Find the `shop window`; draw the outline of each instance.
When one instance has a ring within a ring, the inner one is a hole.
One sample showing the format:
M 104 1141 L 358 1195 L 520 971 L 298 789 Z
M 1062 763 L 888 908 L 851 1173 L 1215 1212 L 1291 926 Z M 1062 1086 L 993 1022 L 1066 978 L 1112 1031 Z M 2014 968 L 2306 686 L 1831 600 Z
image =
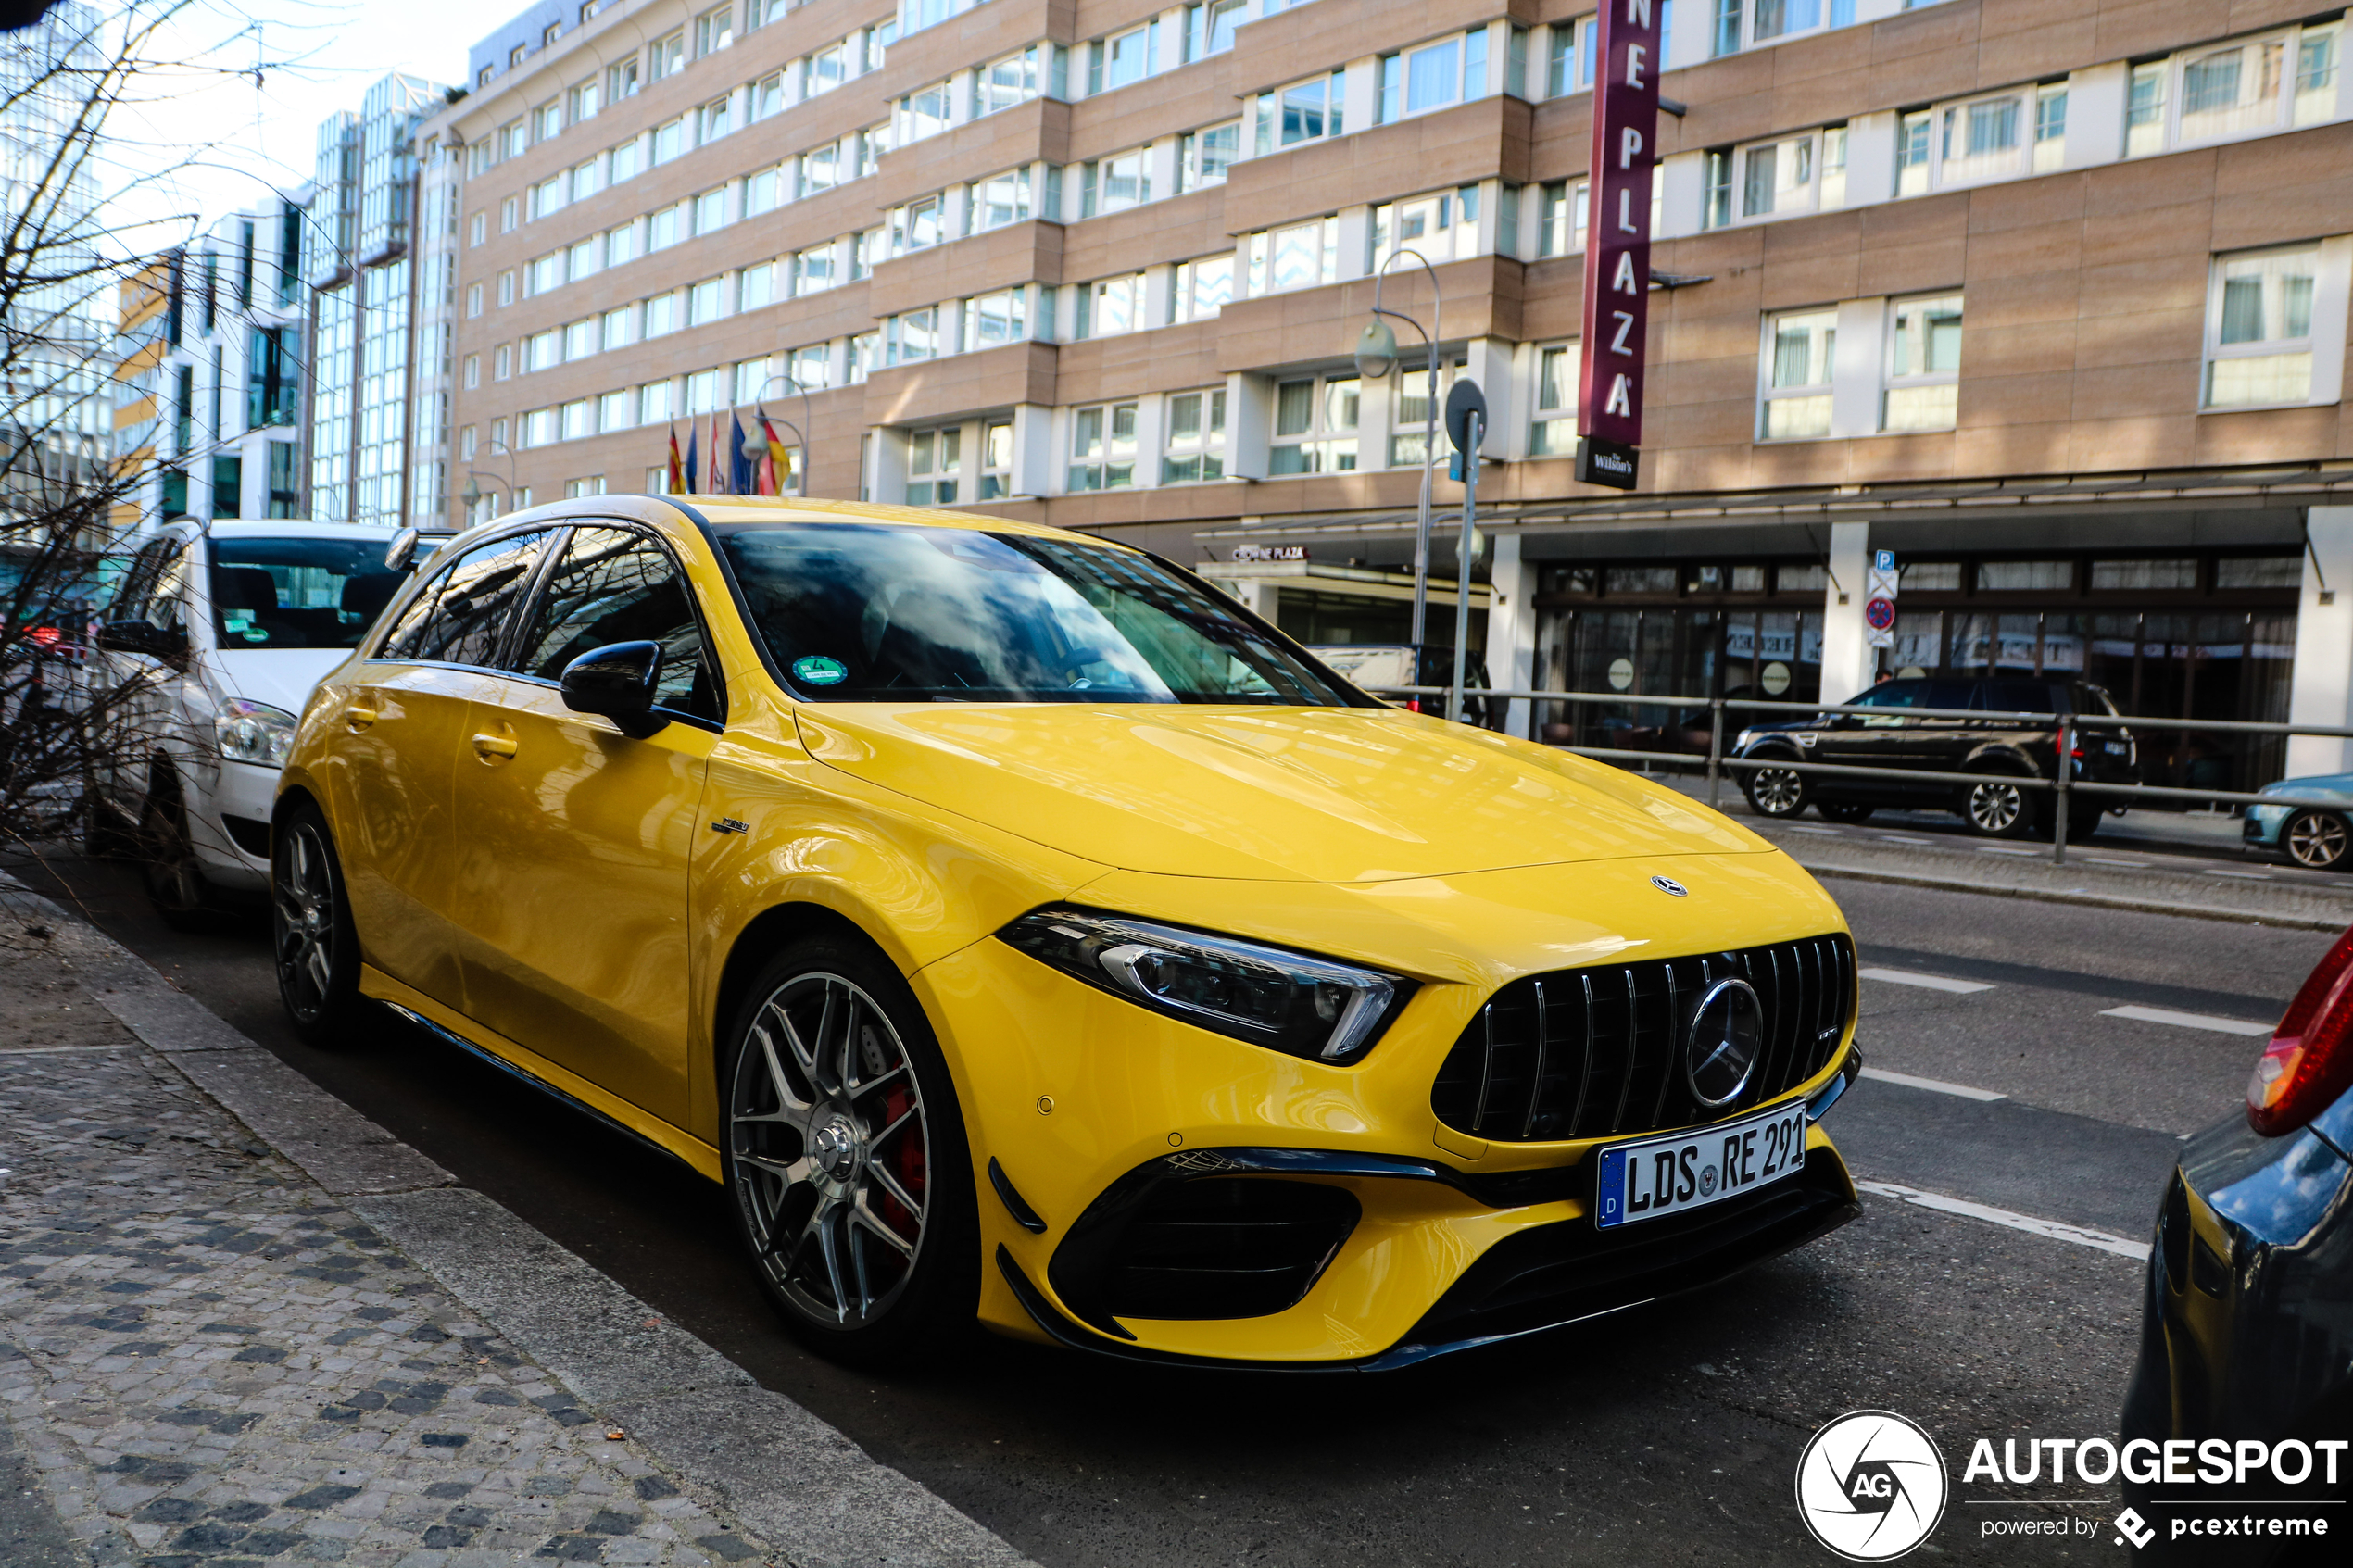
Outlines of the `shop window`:
M 1768 317 L 1766 328 L 1759 438 L 1766 440 L 1819 439 L 1831 433 L 1832 360 L 1836 336 L 1836 311 L 1816 310 Z
M 2045 560 L 2037 561 L 1986 561 L 1977 564 L 1977 586 L 1980 591 L 2065 592 L 2073 588 L 2073 562 L 2067 560 Z
M 952 425 L 937 429 L 914 432 L 910 434 L 907 501 L 912 506 L 954 506 L 959 498 L 959 476 L 962 466 L 962 426 Z
M 1074 493 L 1126 487 L 1133 484 L 1138 435 L 1138 403 L 1126 402 L 1076 409 L 1072 418 L 1072 459 L 1067 471 L 1066 489 Z
M 2208 315 L 2205 408 L 2246 408 L 2303 403 L 2310 397 L 2313 384 L 2313 303 L 2320 252 L 2315 245 L 2217 257 L 2213 265 Z
M 1766 570 L 1763 566 L 1729 566 L 1704 564 L 1690 568 L 1685 583 L 1685 592 L 1692 594 L 1725 594 L 1754 595 L 1765 592 Z
M 1959 562 L 1926 562 L 1904 561 L 1899 564 L 1899 583 L 1902 590 L 1908 593 L 1941 592 L 1959 592 L 1962 585 L 1962 570 Z
M 1573 456 L 1577 438 L 1576 398 L 1580 362 L 1577 345 L 1561 345 L 1539 348 L 1533 419 L 1530 425 L 1529 453 L 1531 458 Z
M 1343 133 L 1346 73 L 1344 69 L 1292 84 L 1258 96 L 1255 108 L 1254 150 L 1258 157 L 1286 147 Z
M 2198 587 L 2198 562 L 2195 558 L 2132 560 L 2094 560 L 2090 570 L 2090 586 L 2093 591 L 2163 590 L 2188 591 Z
M 2296 589 L 2301 587 L 2304 560 L 2300 555 L 2252 558 L 2225 558 L 2217 561 L 2215 582 L 2218 590 L 2266 589 Z
M 1352 471 L 1357 468 L 1357 436 L 1360 408 L 1360 382 L 1354 375 L 1287 380 L 1277 384 L 1269 470 L 1272 476 L 1315 474 Z
M 1882 395 L 1881 429 L 1891 432 L 1945 430 L 1955 426 L 1962 337 L 1962 296 L 1956 295 L 1891 304 L 1885 385 Z
M 1824 592 L 1828 585 L 1828 571 L 1825 565 L 1815 563 L 1800 565 L 1784 565 L 1775 569 L 1775 592 L 1782 594 L 1799 593 L 1817 594 Z
M 1221 388 L 1170 395 L 1166 407 L 1166 435 L 1161 483 L 1166 484 L 1223 480 L 1227 393 Z

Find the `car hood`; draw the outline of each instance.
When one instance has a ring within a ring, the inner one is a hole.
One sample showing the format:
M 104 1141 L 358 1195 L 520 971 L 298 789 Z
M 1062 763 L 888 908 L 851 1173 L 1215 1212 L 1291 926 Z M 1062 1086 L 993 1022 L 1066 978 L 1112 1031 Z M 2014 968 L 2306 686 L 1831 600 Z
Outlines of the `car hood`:
M 299 718 L 314 688 L 323 677 L 352 657 L 350 649 L 319 648 L 271 650 L 245 649 L 216 650 L 204 656 L 211 684 L 223 698 L 237 698 L 268 704 Z
M 1164 874 L 1260 880 L 1363 883 L 1633 856 L 1770 852 L 1767 843 L 1685 797 L 1619 771 L 1530 744 L 1392 709 L 1286 709 L 1175 706 L 857 705 L 802 708 L 798 715 L 804 742 L 824 761 L 880 786 L 1108 866 Z

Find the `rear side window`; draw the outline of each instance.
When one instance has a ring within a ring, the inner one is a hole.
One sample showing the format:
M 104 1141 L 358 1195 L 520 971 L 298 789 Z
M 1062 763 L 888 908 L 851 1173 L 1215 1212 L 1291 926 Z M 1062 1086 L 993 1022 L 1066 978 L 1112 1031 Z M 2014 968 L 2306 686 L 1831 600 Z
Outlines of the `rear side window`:
M 549 529 L 483 543 L 463 555 L 404 613 L 388 636 L 377 658 L 489 667 L 495 663 L 504 632 L 513 615 Z
M 1915 680 L 1897 680 L 1883 683 L 1853 698 L 1853 705 L 1874 708 L 1905 708 L 1932 706 L 1927 699 L 1928 683 Z
M 1980 684 L 1978 708 L 1983 711 L 2050 714 L 2059 710 L 2055 700 L 2056 689 L 2047 683 L 2025 681 L 1991 681 Z
M 667 552 L 650 539 L 625 529 L 585 525 L 573 528 L 518 639 L 510 667 L 522 675 L 558 681 L 567 664 L 595 648 L 620 642 L 653 641 L 664 650 L 656 699 L 663 709 L 716 722 L 724 722 L 724 703 L 686 584 Z

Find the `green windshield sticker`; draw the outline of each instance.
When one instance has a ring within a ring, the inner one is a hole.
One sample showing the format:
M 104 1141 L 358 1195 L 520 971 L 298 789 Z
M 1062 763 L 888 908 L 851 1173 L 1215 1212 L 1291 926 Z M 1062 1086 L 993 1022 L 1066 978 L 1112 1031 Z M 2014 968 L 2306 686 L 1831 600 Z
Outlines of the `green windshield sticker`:
M 845 680 L 848 672 L 846 667 L 837 660 L 824 656 L 809 656 L 797 659 L 791 669 L 796 679 L 808 684 L 821 686 L 836 684 Z

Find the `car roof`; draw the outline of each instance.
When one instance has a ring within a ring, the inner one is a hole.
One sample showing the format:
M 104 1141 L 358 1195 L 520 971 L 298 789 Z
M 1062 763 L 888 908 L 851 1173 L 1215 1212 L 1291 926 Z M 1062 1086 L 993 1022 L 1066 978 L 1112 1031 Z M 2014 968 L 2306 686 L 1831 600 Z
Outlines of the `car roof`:
M 251 521 L 216 521 L 208 524 L 199 522 L 175 523 L 159 532 L 180 532 L 191 536 L 200 534 L 221 539 L 300 537 L 305 538 L 343 538 L 370 543 L 388 543 L 397 531 L 388 526 L 315 521 L 304 520 L 255 520 Z
M 879 523 L 964 531 L 988 531 L 1127 548 L 1100 537 L 1021 521 L 940 508 L 815 498 L 716 495 L 656 496 L 692 508 L 714 526 L 807 523 Z

